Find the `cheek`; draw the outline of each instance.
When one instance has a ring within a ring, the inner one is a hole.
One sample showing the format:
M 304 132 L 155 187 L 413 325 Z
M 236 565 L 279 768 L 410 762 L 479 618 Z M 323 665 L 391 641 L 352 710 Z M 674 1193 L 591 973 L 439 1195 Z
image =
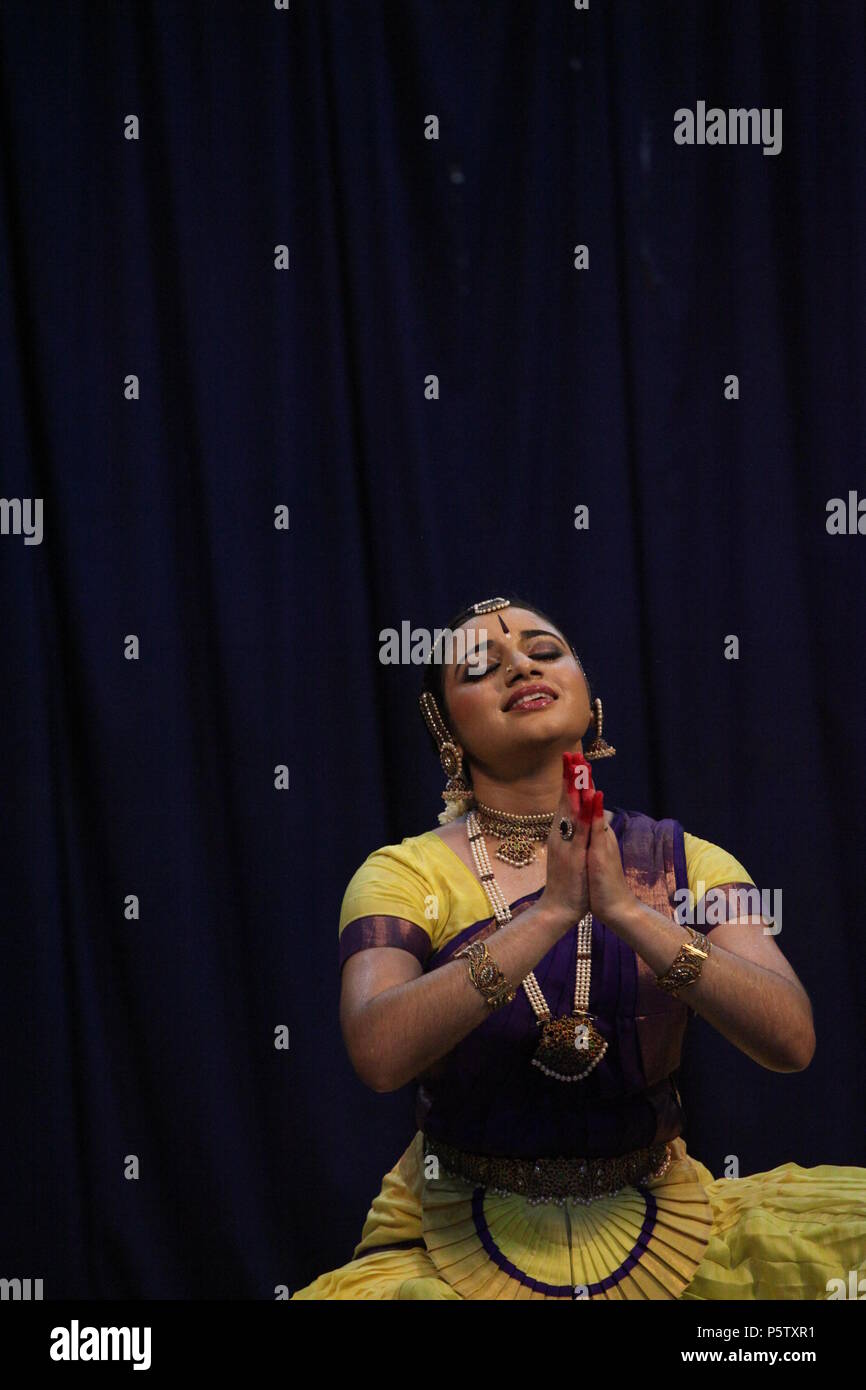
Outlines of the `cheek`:
M 574 708 L 589 710 L 589 702 L 585 686 L 581 678 L 574 681 L 567 689 L 567 694 L 570 705 Z
M 455 722 L 472 721 L 474 711 L 478 709 L 479 705 L 476 692 L 472 687 L 461 684 L 450 689 L 447 693 L 448 706 Z
M 466 735 L 470 735 L 477 729 L 483 729 L 490 717 L 490 696 L 485 697 L 485 693 L 481 688 L 463 683 L 447 691 L 448 705 L 453 721 Z

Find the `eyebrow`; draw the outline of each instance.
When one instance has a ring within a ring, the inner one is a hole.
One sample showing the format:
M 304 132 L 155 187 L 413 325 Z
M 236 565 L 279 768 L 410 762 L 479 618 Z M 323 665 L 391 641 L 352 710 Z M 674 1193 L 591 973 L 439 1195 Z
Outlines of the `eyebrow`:
M 551 636 L 561 644 L 565 645 L 563 639 L 557 634 L 545 629 L 523 629 L 519 635 L 521 639 L 526 639 L 538 636 Z M 487 641 L 474 648 L 471 653 L 467 653 L 467 657 L 476 655 L 487 648 L 492 645 L 499 645 L 496 638 L 491 641 Z M 458 670 L 468 663 L 467 662 L 458 662 L 454 670 Z

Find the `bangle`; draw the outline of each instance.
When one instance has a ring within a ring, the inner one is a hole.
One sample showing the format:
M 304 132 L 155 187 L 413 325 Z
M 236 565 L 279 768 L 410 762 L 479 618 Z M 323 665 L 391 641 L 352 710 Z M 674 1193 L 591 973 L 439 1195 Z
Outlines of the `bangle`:
M 678 990 L 692 983 L 699 978 L 705 961 L 708 957 L 711 947 L 707 937 L 686 924 L 691 936 L 690 940 L 682 944 L 676 957 L 669 968 L 664 974 L 657 976 L 656 984 L 677 998 Z
M 454 959 L 465 957 L 469 962 L 469 973 L 472 984 L 480 991 L 491 1011 L 515 999 L 516 991 L 509 984 L 505 976 L 489 953 L 485 941 L 476 941 L 462 948 L 455 953 Z

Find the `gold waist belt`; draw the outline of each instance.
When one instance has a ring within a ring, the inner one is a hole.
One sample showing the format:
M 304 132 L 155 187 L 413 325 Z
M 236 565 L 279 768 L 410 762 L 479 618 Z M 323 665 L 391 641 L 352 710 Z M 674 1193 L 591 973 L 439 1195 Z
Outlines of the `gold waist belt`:
M 497 1195 L 516 1195 L 526 1198 L 530 1203 L 555 1202 L 562 1204 L 568 1199 L 586 1203 L 614 1195 L 626 1187 L 664 1176 L 672 1160 L 668 1143 L 656 1144 L 613 1157 L 592 1158 L 562 1157 L 531 1159 L 480 1155 L 468 1153 L 424 1134 L 425 1154 L 435 1155 L 444 1171 L 467 1182 L 488 1188 Z

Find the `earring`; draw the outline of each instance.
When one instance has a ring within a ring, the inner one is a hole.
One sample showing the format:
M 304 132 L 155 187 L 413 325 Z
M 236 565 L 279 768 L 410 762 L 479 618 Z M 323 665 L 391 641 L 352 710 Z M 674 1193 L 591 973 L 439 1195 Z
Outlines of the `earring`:
M 591 706 L 595 728 L 593 740 L 588 748 L 584 751 L 584 755 L 587 760 L 599 759 L 614 756 L 617 750 L 602 737 L 603 721 L 603 712 L 601 698 L 597 697 L 592 701 Z
M 434 697 L 430 692 L 424 691 L 418 699 L 425 720 L 438 745 L 441 764 L 449 779 L 441 794 L 447 809 L 439 817 L 441 824 L 464 813 L 467 801 L 470 805 L 474 800 L 474 793 L 464 778 L 462 752 L 454 741 L 442 718 Z
M 441 795 L 447 805 L 462 803 L 468 798 L 472 798 L 473 793 L 465 779 L 462 768 L 462 755 L 459 749 L 451 742 L 444 742 L 440 748 L 440 762 L 448 777 L 448 781 Z M 457 813 L 462 815 L 463 805 Z

